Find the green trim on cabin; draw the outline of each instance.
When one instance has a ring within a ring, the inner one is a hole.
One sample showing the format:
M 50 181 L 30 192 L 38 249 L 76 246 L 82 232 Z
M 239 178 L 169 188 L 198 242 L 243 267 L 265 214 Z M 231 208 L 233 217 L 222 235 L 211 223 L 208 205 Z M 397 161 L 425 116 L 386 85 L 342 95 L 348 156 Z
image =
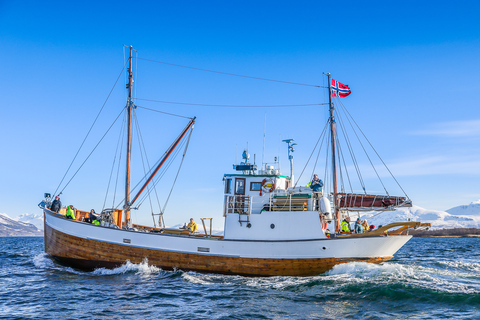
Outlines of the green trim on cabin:
M 306 194 L 301 193 L 303 194 L 293 194 L 288 196 L 284 196 L 274 195 L 274 198 L 277 199 L 286 199 L 291 197 L 294 198 L 312 198 L 312 194 L 304 193 Z
M 290 177 L 281 175 L 260 175 L 242 174 L 224 174 L 224 177 L 277 177 L 281 178 L 290 179 Z

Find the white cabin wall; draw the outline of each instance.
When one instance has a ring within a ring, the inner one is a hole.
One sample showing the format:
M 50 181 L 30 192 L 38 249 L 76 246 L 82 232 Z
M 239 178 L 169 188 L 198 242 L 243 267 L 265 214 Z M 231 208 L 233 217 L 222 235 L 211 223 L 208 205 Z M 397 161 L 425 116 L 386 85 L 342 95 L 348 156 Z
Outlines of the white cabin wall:
M 322 229 L 318 212 L 314 211 L 288 211 L 284 212 L 274 211 L 264 211 L 260 214 L 253 214 L 248 217 L 251 228 L 247 227 L 247 222 L 239 223 L 239 214 L 227 214 L 225 221 L 225 231 L 224 233 L 225 239 L 258 240 L 293 240 L 316 239 L 322 239 L 326 237 Z M 247 219 L 247 215 L 241 215 L 242 222 Z M 270 228 L 273 223 L 274 228 Z

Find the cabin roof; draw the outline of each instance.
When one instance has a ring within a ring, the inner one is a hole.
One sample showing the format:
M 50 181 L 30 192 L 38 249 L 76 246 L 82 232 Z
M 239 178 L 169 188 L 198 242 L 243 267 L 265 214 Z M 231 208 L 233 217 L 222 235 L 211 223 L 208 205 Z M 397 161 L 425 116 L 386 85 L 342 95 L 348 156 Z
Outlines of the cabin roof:
M 261 174 L 255 175 L 257 174 L 224 174 L 224 177 L 234 177 L 238 176 L 247 177 L 274 177 L 290 179 L 290 177 L 282 175 L 275 175 Z

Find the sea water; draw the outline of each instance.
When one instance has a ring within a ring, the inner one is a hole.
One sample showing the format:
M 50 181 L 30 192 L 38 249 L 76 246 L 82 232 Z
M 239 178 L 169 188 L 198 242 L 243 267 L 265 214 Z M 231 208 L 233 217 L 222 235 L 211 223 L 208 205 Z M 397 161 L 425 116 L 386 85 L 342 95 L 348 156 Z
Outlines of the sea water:
M 148 265 L 148 261 L 138 264 L 127 263 L 113 270 L 101 269 L 91 272 L 84 272 L 60 265 L 44 253 L 43 238 L 11 238 L 0 238 L 0 319 L 7 319 L 358 319 L 440 319 L 445 318 L 468 319 L 480 319 L 480 239 L 470 238 L 413 238 L 389 261 L 381 264 L 353 263 L 338 265 L 328 272 L 312 277 L 243 277 L 178 271 L 164 271 L 159 268 Z

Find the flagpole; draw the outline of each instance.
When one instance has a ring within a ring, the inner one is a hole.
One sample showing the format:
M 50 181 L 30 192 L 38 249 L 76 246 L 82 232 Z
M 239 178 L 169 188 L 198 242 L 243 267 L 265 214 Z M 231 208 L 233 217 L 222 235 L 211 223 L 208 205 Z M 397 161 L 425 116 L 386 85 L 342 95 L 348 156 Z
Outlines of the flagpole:
M 329 98 L 329 106 L 330 118 L 329 118 L 331 134 L 332 158 L 332 166 L 333 188 L 333 198 L 335 222 L 335 232 L 338 233 L 340 232 L 340 220 L 338 206 L 338 192 L 337 179 L 336 156 L 336 132 L 334 112 L 334 105 L 332 101 L 332 94 L 331 75 L 330 73 L 326 74 L 328 78 Z

